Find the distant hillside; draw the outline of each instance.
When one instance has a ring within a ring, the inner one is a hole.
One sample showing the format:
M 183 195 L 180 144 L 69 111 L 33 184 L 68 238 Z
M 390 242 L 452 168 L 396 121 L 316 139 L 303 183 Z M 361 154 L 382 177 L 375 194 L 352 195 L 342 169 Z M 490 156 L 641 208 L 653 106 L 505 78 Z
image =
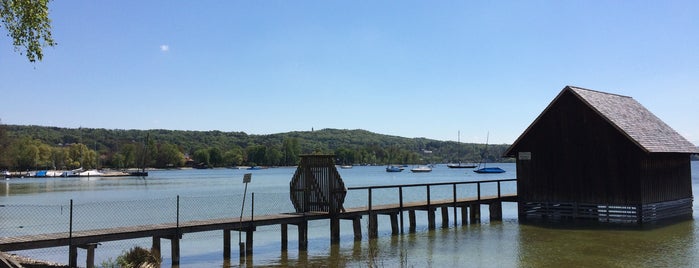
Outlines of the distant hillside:
M 356 164 L 377 164 L 400 163 L 411 164 L 418 163 L 479 162 L 485 148 L 485 144 L 471 144 L 440 141 L 424 138 L 408 138 L 379 134 L 363 130 L 324 129 L 313 131 L 299 131 L 266 135 L 251 135 L 241 132 L 160 130 L 134 130 L 48 127 L 36 126 L 4 125 L 9 140 L 31 139 L 52 147 L 64 147 L 76 144 L 82 144 L 97 155 L 96 165 L 114 166 L 112 157 L 122 154 L 132 154 L 132 158 L 126 166 L 134 165 L 140 157 L 131 152 L 124 152 L 125 148 L 142 152 L 148 136 L 149 150 L 146 154 L 149 166 L 180 166 L 179 160 L 171 160 L 172 157 L 161 156 L 166 148 L 170 151 L 174 148 L 197 163 L 204 163 L 209 166 L 250 165 L 288 165 L 295 164 L 300 154 L 321 153 L 336 154 L 339 163 Z M 484 154 L 489 162 L 502 161 L 500 157 L 509 145 L 488 145 L 488 152 Z

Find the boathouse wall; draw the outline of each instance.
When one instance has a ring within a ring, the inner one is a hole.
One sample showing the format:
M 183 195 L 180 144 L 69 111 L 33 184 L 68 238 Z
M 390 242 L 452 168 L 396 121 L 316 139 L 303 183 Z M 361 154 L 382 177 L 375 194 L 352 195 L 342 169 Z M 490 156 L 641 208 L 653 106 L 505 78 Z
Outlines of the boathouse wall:
M 630 137 L 626 131 L 603 115 L 581 95 L 588 94 L 589 90 L 566 87 L 506 152 L 506 156 L 516 157 L 520 219 L 536 217 L 551 218 L 589 218 L 603 221 L 616 220 L 638 222 L 652 221 L 682 215 L 692 215 L 691 170 L 689 152 L 652 152 Z M 591 92 L 602 97 L 623 98 L 622 103 L 632 98 L 598 92 Z M 631 122 L 630 126 L 644 128 L 643 122 Z

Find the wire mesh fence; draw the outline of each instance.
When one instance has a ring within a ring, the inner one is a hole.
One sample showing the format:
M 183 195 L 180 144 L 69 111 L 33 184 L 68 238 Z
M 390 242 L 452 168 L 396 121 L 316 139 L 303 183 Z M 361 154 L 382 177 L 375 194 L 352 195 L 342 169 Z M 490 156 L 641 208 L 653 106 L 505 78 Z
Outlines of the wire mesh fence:
M 68 200 L 63 204 L 31 205 L 0 205 L 0 238 L 44 234 L 77 232 L 91 230 L 146 225 L 167 224 L 218 219 L 235 219 L 242 216 L 267 215 L 295 212 L 288 193 L 251 193 L 246 195 L 240 194 L 205 196 L 175 196 L 166 198 L 82 203 L 78 200 Z M 445 185 L 397 188 L 373 189 L 371 201 L 374 206 L 384 204 L 397 204 L 402 200 L 403 203 L 427 200 L 448 200 L 453 198 L 472 197 L 479 195 L 497 195 L 500 188 L 498 184 L 492 183 L 479 186 L 475 184 Z M 220 230 L 183 235 L 182 256 L 206 254 L 213 252 L 221 253 L 221 242 L 211 242 L 223 239 Z M 151 248 L 152 238 L 140 238 L 99 243 L 95 258 L 97 264 L 114 259 L 124 251 L 135 246 Z M 17 252 L 35 258 L 67 263 L 68 247 L 58 247 Z M 256 241 L 264 241 L 274 244 L 278 244 L 281 226 L 277 225 L 259 226 L 255 231 Z M 365 189 L 349 191 L 344 203 L 344 208 L 365 207 L 369 204 L 369 191 Z M 308 228 L 312 230 L 308 235 L 309 240 L 328 239 L 329 227 L 327 221 L 311 221 Z M 348 238 L 354 235 L 351 221 L 341 221 L 341 236 Z M 379 233 L 391 233 L 389 218 L 379 217 Z M 294 241 L 299 241 L 292 225 L 289 229 L 289 249 L 295 248 Z M 427 227 L 424 213 L 418 213 L 419 230 Z M 163 263 L 167 263 L 171 253 L 167 250 L 162 250 Z M 368 226 L 368 216 L 361 219 L 361 226 Z M 368 237 L 368 228 L 362 228 L 362 237 Z M 164 240 L 161 248 L 167 248 L 169 242 Z M 455 218 L 462 211 L 451 212 Z M 407 215 L 400 214 L 404 221 Z M 504 190 L 501 194 L 510 194 Z

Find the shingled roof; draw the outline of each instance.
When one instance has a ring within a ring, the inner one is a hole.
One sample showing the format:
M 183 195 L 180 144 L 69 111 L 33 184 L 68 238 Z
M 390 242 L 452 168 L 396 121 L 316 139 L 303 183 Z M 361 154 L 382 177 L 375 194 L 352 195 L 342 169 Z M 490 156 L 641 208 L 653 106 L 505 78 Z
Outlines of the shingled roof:
M 566 86 L 553 102 L 566 91 L 569 91 L 579 98 L 597 113 L 645 151 L 649 153 L 699 153 L 699 149 L 687 140 L 631 97 L 613 94 L 571 86 Z M 527 131 L 525 131 L 515 143 L 525 136 Z M 546 113 L 547 108 L 542 114 Z

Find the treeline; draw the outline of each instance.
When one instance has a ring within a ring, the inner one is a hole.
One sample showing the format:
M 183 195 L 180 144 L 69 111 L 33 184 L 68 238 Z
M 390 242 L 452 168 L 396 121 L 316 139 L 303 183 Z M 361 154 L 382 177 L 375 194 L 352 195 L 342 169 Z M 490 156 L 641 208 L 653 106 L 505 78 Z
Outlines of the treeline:
M 301 131 L 267 135 L 251 135 L 241 132 L 157 130 L 134 130 L 48 127 L 36 126 L 0 125 L 0 169 L 18 170 L 37 169 L 112 168 L 118 169 L 146 167 L 169 168 L 188 166 L 207 167 L 254 166 L 291 166 L 297 164 L 301 154 L 336 154 L 337 164 L 416 164 L 458 162 L 479 162 L 483 156 L 487 162 L 498 162 L 509 145 L 489 145 L 485 153 L 485 144 L 472 144 L 440 141 L 423 138 L 407 138 L 378 134 L 363 130 L 349 130 L 327 129 L 312 131 Z

